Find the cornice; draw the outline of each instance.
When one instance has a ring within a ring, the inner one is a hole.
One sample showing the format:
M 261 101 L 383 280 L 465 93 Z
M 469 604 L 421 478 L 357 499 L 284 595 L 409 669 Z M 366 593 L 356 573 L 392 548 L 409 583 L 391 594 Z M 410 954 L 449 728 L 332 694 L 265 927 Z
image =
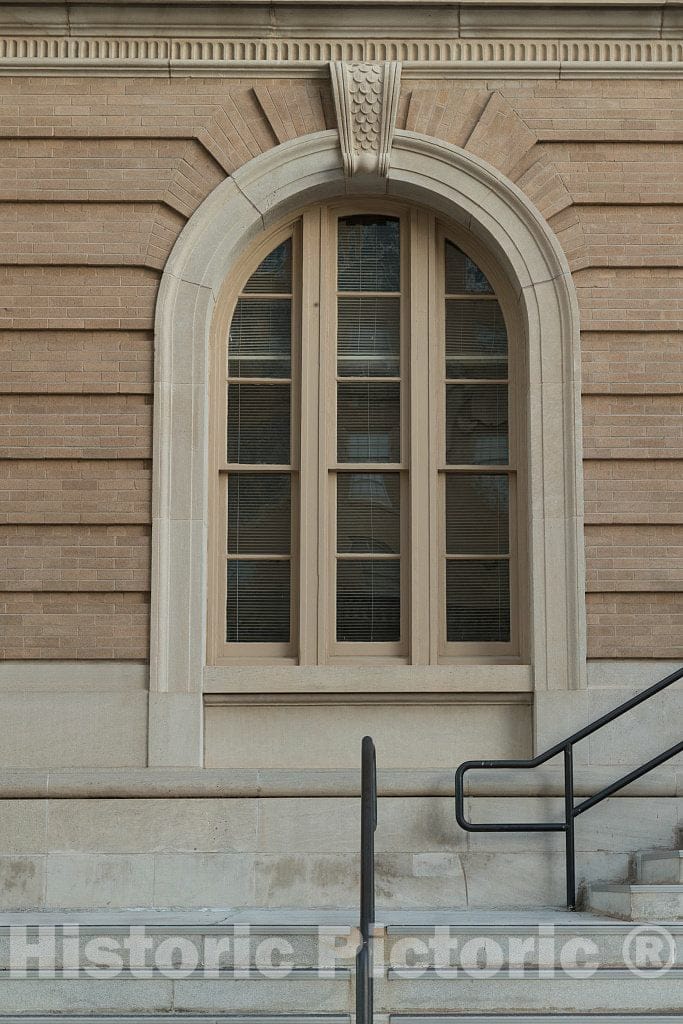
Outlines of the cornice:
M 132 37 L 128 36 L 0 36 L 0 75 L 154 75 L 165 76 L 210 75 L 229 76 L 251 74 L 272 77 L 296 77 L 326 75 L 329 61 L 372 62 L 401 61 L 403 78 L 510 77 L 679 77 L 683 72 L 683 40 L 649 39 L 483 39 L 305 38 L 286 37 L 245 39 Z

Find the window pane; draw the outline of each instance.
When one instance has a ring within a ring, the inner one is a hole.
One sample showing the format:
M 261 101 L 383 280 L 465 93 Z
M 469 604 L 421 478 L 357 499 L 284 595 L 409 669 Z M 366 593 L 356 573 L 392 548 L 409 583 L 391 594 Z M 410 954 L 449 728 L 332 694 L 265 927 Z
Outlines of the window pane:
M 481 560 L 448 561 L 446 570 L 447 638 L 448 642 L 507 642 L 510 638 L 509 564 L 507 560 Z
M 291 325 L 291 300 L 248 300 L 240 299 L 237 304 L 229 332 L 229 376 L 254 377 L 290 377 Z
M 338 290 L 343 291 L 366 291 L 395 292 L 400 290 L 400 235 L 398 218 L 376 215 L 358 215 L 338 219 Z
M 228 581 L 227 596 L 227 642 L 290 642 L 290 565 L 288 561 L 230 561 L 227 566 Z
M 290 478 L 289 474 L 251 473 L 238 473 L 228 475 L 228 552 L 234 554 L 289 554 L 291 542 L 291 511 Z
M 343 642 L 390 642 L 400 640 L 400 562 L 395 561 L 371 560 L 337 561 L 337 640 Z
M 288 465 L 290 460 L 290 385 L 229 384 L 228 389 L 228 461 L 235 463 L 259 463 L 279 465 Z
M 359 298 L 338 298 L 338 363 L 340 376 L 399 376 L 400 332 L 400 298 L 357 297 Z
M 507 385 L 448 385 L 446 389 L 446 461 L 452 465 L 468 464 L 495 465 L 506 465 L 508 460 L 507 411 Z
M 353 383 L 338 385 L 338 436 L 337 445 L 339 462 L 384 462 L 391 463 L 400 461 L 400 384 Z
M 480 293 L 492 293 L 493 289 L 484 274 L 468 256 L 452 243 L 446 240 L 445 273 L 447 294 Z
M 398 474 L 352 473 L 337 474 L 337 548 L 338 552 L 369 553 L 400 553 L 400 480 Z
M 448 554 L 506 554 L 509 548 L 508 511 L 508 477 L 503 474 L 447 474 L 446 479 L 446 550 Z
M 448 378 L 507 378 L 507 338 L 505 324 L 497 300 L 464 300 L 454 299 L 446 301 L 446 373 Z
M 244 287 L 244 293 L 291 293 L 291 239 L 287 239 L 277 247 L 265 258 Z

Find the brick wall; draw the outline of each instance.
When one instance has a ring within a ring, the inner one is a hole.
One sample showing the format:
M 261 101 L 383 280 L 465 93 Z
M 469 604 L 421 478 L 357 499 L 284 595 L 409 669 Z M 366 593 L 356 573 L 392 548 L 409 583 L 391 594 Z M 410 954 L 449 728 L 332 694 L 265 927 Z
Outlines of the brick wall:
M 331 126 L 330 94 L 324 82 L 247 80 L 17 76 L 2 79 L 3 103 L 0 113 L 0 392 L 0 623 L 4 658 L 145 658 L 148 633 L 153 321 L 159 274 L 186 219 L 227 174 L 278 141 Z M 683 654 L 683 228 L 683 83 L 670 80 L 524 80 L 404 84 L 398 123 L 438 134 L 496 163 L 525 190 L 555 228 L 574 268 L 582 320 L 588 640 L 592 657 L 676 657 Z

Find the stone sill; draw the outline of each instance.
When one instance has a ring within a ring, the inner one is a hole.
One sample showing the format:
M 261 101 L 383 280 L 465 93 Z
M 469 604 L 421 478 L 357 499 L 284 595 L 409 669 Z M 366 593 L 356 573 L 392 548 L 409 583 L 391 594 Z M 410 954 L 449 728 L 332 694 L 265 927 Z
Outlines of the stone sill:
M 45 772 L 4 771 L 0 780 L 0 800 L 59 799 L 210 799 L 359 798 L 359 773 L 352 771 L 303 771 L 148 768 L 100 770 L 96 769 L 53 770 Z M 468 776 L 467 797 L 558 798 L 563 797 L 563 772 L 557 769 L 538 769 L 533 771 L 498 770 L 494 772 L 473 772 Z M 378 794 L 382 798 L 453 797 L 455 772 L 438 770 L 394 771 L 378 772 Z M 623 797 L 683 797 L 683 768 L 658 769 L 634 783 L 619 795 Z M 590 796 L 627 771 L 629 766 L 575 769 L 575 794 L 576 798 Z
M 341 702 L 371 702 L 376 699 L 389 700 L 398 697 L 414 701 L 432 701 L 439 698 L 471 701 L 486 700 L 507 702 L 518 694 L 530 694 L 533 688 L 532 666 L 509 663 L 484 663 L 481 657 L 477 662 L 432 666 L 340 664 L 326 666 L 266 665 L 227 665 L 204 668 L 203 689 L 209 703 L 218 703 L 218 694 L 234 699 L 240 698 L 255 703 L 287 695 L 314 702 L 326 697 Z

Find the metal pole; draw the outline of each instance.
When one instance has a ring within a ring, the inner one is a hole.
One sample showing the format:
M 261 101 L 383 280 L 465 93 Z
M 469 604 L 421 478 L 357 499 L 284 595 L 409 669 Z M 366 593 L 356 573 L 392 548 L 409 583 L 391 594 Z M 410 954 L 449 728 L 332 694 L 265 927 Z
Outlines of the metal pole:
M 574 781 L 573 776 L 573 747 L 569 742 L 564 749 L 565 797 L 566 884 L 566 896 L 568 909 L 574 910 L 576 905 L 575 849 Z
M 360 878 L 360 929 L 361 943 L 356 956 L 356 1024 L 373 1024 L 373 971 L 370 933 L 375 914 L 374 853 L 374 834 L 377 823 L 376 759 L 374 742 L 367 736 L 362 739 L 361 760 L 361 823 Z

